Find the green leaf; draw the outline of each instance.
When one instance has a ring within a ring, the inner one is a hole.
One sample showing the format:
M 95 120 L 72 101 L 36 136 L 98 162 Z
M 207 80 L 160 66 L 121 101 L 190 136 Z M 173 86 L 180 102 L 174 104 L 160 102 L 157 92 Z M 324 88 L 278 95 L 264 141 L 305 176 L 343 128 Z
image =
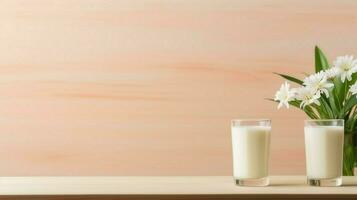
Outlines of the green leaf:
M 334 85 L 334 89 L 332 90 L 334 90 L 333 94 L 335 99 L 336 105 L 340 110 L 342 109 L 344 100 L 345 84 L 341 82 L 342 81 L 338 78 L 335 78 L 333 81 Z
M 302 108 L 300 107 L 301 101 L 296 101 L 297 100 L 293 101 L 290 101 L 289 104 L 304 111 L 311 119 L 316 119 L 321 118 L 317 116 L 310 106 L 305 106 L 305 108 Z
M 346 105 L 347 102 L 346 97 L 348 93 L 348 82 L 346 79 L 344 83 L 342 83 L 342 86 L 339 94 L 339 98 L 342 104 L 342 106 Z
M 301 102 L 297 101 L 290 101 L 289 104 L 293 106 L 302 110 L 302 108 L 300 106 Z
M 323 95 L 320 99 L 321 106 L 325 112 L 325 118 L 330 119 L 334 119 L 335 117 L 333 112 L 326 97 L 324 96 Z
M 273 74 L 276 74 L 288 80 L 296 83 L 300 85 L 304 84 L 302 83 L 304 82 L 294 77 L 288 75 L 276 73 Z
M 345 120 L 345 129 L 350 132 L 354 132 L 353 131 L 355 128 L 357 119 L 357 115 L 355 114 L 353 115 L 347 118 L 349 119 Z
M 353 73 L 355 74 L 352 74 L 352 80 L 349 82 L 351 86 L 352 85 L 355 83 L 356 83 L 357 79 L 357 73 Z
M 314 110 L 318 113 L 319 117 L 319 119 L 329 119 L 329 117 L 327 113 L 326 108 L 325 109 L 324 104 L 321 103 L 321 100 L 320 103 L 320 105 L 314 104 L 310 104 L 311 107 L 315 109 Z
M 335 100 L 335 96 L 334 91 L 336 90 L 332 89 L 332 91 L 330 90 L 329 94 L 330 92 L 330 94 L 328 98 L 329 103 L 334 114 L 337 115 L 338 112 L 339 114 L 339 110 L 337 106 L 337 102 Z
M 326 57 L 322 51 L 318 46 L 315 46 L 315 71 L 316 73 L 320 71 L 325 70 L 329 68 L 329 64 Z
M 312 107 L 308 106 L 305 106 L 304 111 L 311 119 L 320 119 L 321 117 L 316 114 L 313 110 Z
M 352 145 L 344 145 L 343 156 L 343 176 L 353 176 L 353 170 L 355 162 L 356 155 L 355 154 L 355 147 Z M 345 136 L 346 138 L 346 135 Z
M 342 116 L 356 105 L 357 105 L 357 100 L 356 95 L 355 97 L 354 95 L 350 97 L 345 104 L 343 108 L 343 114 L 342 112 L 340 116 Z

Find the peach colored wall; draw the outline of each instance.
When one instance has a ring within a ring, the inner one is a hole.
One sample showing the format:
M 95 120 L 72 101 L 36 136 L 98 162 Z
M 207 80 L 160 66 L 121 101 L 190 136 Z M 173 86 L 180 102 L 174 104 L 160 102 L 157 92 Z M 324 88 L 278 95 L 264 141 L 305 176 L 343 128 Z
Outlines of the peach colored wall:
M 357 1 L 330 1 L 226 0 L 198 0 L 194 1 L 172 0 L 111 1 L 107 0 L 42 0 L 0 0 L 0 175 L 230 175 L 231 169 L 230 118 L 273 118 L 271 169 L 272 174 L 304 174 L 303 125 L 304 115 L 295 109 L 276 111 L 276 105 L 263 99 L 272 96 L 282 81 L 271 72 L 281 72 L 300 75 L 313 70 L 313 46 L 318 43 L 331 58 L 337 55 L 349 53 L 357 55 Z

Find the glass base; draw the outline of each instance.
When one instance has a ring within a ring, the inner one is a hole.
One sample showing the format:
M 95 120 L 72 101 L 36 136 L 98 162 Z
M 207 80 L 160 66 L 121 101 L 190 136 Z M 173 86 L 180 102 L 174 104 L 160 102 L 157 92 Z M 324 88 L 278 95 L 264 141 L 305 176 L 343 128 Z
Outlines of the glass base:
M 250 186 L 254 187 L 255 186 L 259 186 L 257 187 L 265 186 L 269 185 L 269 178 L 267 177 L 263 177 L 265 178 L 253 179 L 235 179 L 235 182 L 237 186 Z
M 328 187 L 332 187 L 341 186 L 342 184 L 342 178 L 340 177 L 336 178 L 326 179 L 316 179 L 308 178 L 307 181 L 310 186 L 317 186 Z

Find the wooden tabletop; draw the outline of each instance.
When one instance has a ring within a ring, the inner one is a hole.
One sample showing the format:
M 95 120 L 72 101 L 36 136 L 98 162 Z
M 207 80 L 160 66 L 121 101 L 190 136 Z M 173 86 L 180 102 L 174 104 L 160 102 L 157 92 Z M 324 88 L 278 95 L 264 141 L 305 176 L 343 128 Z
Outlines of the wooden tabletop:
M 170 177 L 166 176 L 151 176 L 133 177 L 128 177 L 4 177 L 0 178 L 0 199 L 57 199 L 61 196 L 61 199 L 213 199 L 217 198 L 226 199 L 281 199 L 324 198 L 357 199 L 357 177 L 343 177 L 343 187 L 313 187 L 306 185 L 306 178 L 303 176 L 276 176 L 270 177 L 271 186 L 265 187 L 239 187 L 235 185 L 232 177 L 226 176 L 174 176 Z

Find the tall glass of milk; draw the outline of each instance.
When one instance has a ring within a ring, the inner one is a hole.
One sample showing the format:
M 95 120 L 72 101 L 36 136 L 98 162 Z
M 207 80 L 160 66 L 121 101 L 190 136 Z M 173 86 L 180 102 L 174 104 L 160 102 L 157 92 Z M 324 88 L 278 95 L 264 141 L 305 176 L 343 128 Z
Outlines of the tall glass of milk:
M 233 158 L 233 175 L 236 185 L 243 186 L 265 186 L 269 184 L 268 173 L 269 149 L 270 144 L 271 124 L 271 120 L 267 119 L 247 120 L 242 120 L 238 119 L 236 120 L 232 120 L 231 127 L 232 140 Z
M 305 125 L 304 129 L 305 135 L 305 145 L 306 161 L 307 179 L 309 185 L 320 186 L 340 186 L 342 183 L 342 175 L 343 155 L 344 133 L 344 119 L 334 119 L 332 120 L 305 120 Z

